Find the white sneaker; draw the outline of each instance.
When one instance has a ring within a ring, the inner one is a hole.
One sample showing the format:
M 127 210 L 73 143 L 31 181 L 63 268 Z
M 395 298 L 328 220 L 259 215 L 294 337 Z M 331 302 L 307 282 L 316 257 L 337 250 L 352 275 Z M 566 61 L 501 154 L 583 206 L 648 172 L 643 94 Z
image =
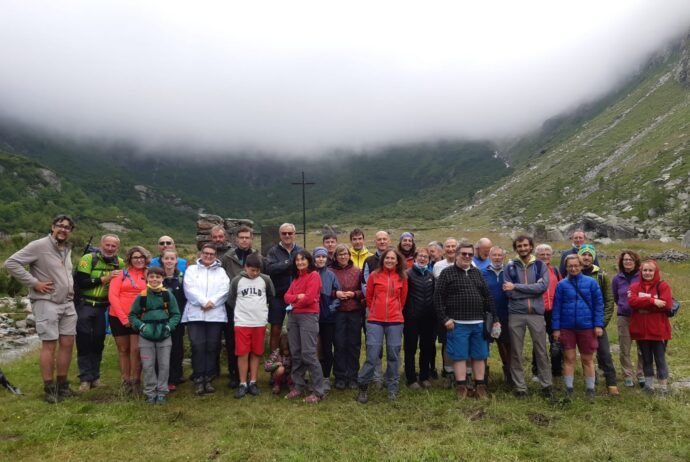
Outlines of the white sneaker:
M 85 381 L 80 383 L 79 390 L 81 392 L 86 392 L 90 390 L 91 388 L 91 383 Z

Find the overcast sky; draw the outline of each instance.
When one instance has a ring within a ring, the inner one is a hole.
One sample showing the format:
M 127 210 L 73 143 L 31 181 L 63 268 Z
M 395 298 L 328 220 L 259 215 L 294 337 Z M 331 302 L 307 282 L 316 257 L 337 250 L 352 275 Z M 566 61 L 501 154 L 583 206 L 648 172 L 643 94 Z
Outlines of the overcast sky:
M 132 140 L 147 147 L 183 144 L 226 150 L 250 147 L 280 153 L 312 153 L 331 148 L 360 148 L 380 144 L 444 138 L 506 137 L 535 128 L 548 117 L 603 94 L 634 72 L 649 54 L 690 29 L 690 1 L 686 0 L 470 1 L 251 1 L 126 1 L 0 0 L 0 114 L 70 134 Z

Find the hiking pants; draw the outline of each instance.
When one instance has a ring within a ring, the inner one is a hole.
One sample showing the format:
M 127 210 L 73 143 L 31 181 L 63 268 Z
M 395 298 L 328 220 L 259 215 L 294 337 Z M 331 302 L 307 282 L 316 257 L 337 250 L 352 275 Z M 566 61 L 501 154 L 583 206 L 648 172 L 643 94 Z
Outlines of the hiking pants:
M 225 323 L 221 322 L 211 322 L 196 321 L 186 323 L 191 345 L 192 355 L 192 368 L 193 370 L 192 379 L 203 378 L 213 378 L 216 365 L 216 360 L 220 344 L 220 337 L 222 328 Z
M 320 322 L 319 325 L 320 353 L 320 362 L 324 378 L 328 379 L 330 376 L 334 361 L 334 347 L 335 323 L 324 323 Z
M 511 348 L 511 361 L 510 370 L 516 391 L 525 392 L 527 391 L 522 363 L 525 331 L 529 329 L 533 344 L 533 349 L 537 363 L 538 375 L 539 381 L 542 388 L 552 386 L 552 378 L 551 367 L 546 348 L 546 332 L 544 316 L 537 314 L 509 314 L 509 324 Z
M 603 334 L 598 338 L 597 361 L 599 369 L 603 370 L 607 387 L 608 386 L 617 386 L 616 377 L 616 372 L 611 353 L 610 351 L 610 347 L 606 329 L 603 329 Z
M 77 360 L 79 371 L 79 377 L 81 382 L 92 382 L 100 378 L 100 369 L 106 334 L 106 320 L 105 316 L 107 304 L 94 306 L 81 300 L 76 306 L 77 316 L 76 340 L 77 354 Z
M 289 313 L 288 318 L 288 337 L 292 362 L 292 377 L 295 389 L 299 391 L 304 391 L 306 384 L 305 376 L 307 371 L 310 373 L 313 393 L 322 398 L 329 389 L 328 383 L 324 378 L 317 352 L 317 342 L 319 331 L 319 313 Z
M 389 392 L 397 392 L 399 388 L 399 357 L 402 343 L 403 327 L 403 323 L 377 323 L 367 322 L 366 349 L 366 360 L 359 373 L 358 378 L 358 386 L 367 386 L 374 378 L 374 370 L 382 355 L 384 338 L 386 343 L 386 353 L 387 365 L 385 375 L 385 384 Z
M 335 355 L 334 370 L 335 380 L 345 382 L 346 386 L 349 383 L 356 383 L 359 369 L 359 361 L 361 349 L 361 331 L 363 324 L 363 311 L 335 312 L 335 335 L 334 339 L 335 347 Z
M 668 379 L 668 369 L 665 358 L 666 345 L 666 341 L 641 340 L 637 343 L 642 353 L 644 377 L 650 377 L 654 376 L 654 363 L 656 363 L 657 378 L 660 380 Z
M 169 366 L 170 362 L 170 353 L 172 345 L 172 340 L 170 337 L 158 342 L 154 342 L 139 336 L 139 350 L 142 364 L 144 384 L 143 393 L 148 398 L 167 395 L 168 391 Z
M 407 384 L 412 384 L 418 380 L 421 382 L 429 379 L 429 369 L 431 362 L 432 354 L 435 350 L 435 318 L 431 313 L 427 313 L 419 317 L 410 317 L 405 320 L 403 332 L 404 336 L 404 353 L 405 373 Z M 419 376 L 417 377 L 415 366 L 415 362 L 416 352 L 419 347 Z

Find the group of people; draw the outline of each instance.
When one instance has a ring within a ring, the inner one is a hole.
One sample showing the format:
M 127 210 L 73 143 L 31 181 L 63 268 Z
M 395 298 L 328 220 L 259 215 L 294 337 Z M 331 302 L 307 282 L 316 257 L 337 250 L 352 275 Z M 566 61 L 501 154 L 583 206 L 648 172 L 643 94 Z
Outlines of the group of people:
M 197 396 L 216 392 L 212 381 L 221 375 L 220 350 L 223 342 L 227 350 L 229 385 L 237 398 L 259 394 L 258 375 L 264 353 L 266 323 L 270 324 L 268 360 L 264 363 L 273 395 L 287 387 L 285 398 L 318 403 L 334 388 L 357 390 L 357 401 L 367 403 L 372 382 L 386 388 L 389 400 L 396 400 L 399 392 L 399 355 L 404 343 L 404 377 L 411 390 L 428 389 L 437 377 L 436 340 L 442 342 L 443 370 L 458 398 L 488 399 L 487 364 L 491 341 L 496 341 L 506 382 L 520 399 L 529 394 L 523 366 L 524 333 L 529 330 L 532 343 L 532 375 L 545 397 L 553 397 L 553 376 L 562 376 L 567 396 L 573 396 L 576 348 L 580 353 L 588 401 L 595 395 L 595 352 L 610 396 L 620 395 L 606 329 L 617 306 L 621 367 L 625 386 L 635 386 L 635 378 L 647 393 L 666 396 L 668 372 L 664 353 L 672 332 L 667 314 L 673 303 L 669 284 L 662 280 L 658 265 L 626 249 L 618 258 L 618 272 L 611 281 L 598 264 L 596 250 L 580 229 L 572 233 L 573 247 L 562 253 L 560 267 L 552 266 L 553 249 L 544 243 L 535 248 L 531 236 L 518 236 L 512 244 L 516 257 L 506 262 L 506 251 L 484 237 L 475 244 L 451 238 L 419 246 L 411 232 L 402 233 L 395 248 L 387 231 L 376 232 L 374 253 L 367 249 L 363 230 L 353 229 L 347 246 L 330 233 L 323 236 L 323 244 L 309 252 L 295 243 L 295 226 L 287 222 L 279 228 L 280 240 L 264 257 L 252 247 L 253 231 L 247 227 L 239 228 L 231 245 L 222 225 L 211 229 L 211 242 L 202 245 L 196 263 L 189 266 L 178 254 L 172 237 L 161 236 L 155 258 L 142 246 L 132 246 L 119 258 L 120 239 L 112 233 L 102 236 L 99 247 L 84 254 L 73 272 L 68 238 L 75 226 L 71 217 L 62 214 L 53 220 L 50 235 L 32 242 L 6 260 L 5 268 L 28 288 L 41 346 L 40 361 L 45 400 L 53 404 L 74 395 L 67 379 L 75 336 L 81 393 L 102 385 L 100 375 L 107 323 L 117 346 L 122 394 L 143 395 L 150 404 L 165 404 L 169 392 L 185 381 L 183 367 L 185 327 L 191 348 L 193 388 Z M 631 357 L 633 339 L 639 351 L 636 370 Z M 365 359 L 360 368 L 362 333 L 365 339 Z M 381 371 L 385 343 L 386 371 Z M 654 364 L 659 387 L 654 389 Z

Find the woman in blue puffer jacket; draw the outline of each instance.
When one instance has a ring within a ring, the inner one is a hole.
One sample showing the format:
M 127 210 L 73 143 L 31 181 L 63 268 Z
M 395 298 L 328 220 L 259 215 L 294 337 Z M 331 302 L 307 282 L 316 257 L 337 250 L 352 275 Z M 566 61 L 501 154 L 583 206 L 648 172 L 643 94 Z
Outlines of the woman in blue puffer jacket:
M 564 373 L 563 377 L 566 388 L 566 394 L 571 397 L 573 393 L 574 372 L 576 356 L 575 347 L 579 349 L 585 378 L 586 390 L 586 398 L 591 401 L 594 397 L 595 375 L 593 356 L 598 347 L 598 337 L 603 334 L 604 320 L 604 301 L 597 280 L 581 274 L 582 268 L 582 263 L 578 255 L 569 255 L 565 262 L 568 276 L 557 284 L 554 299 L 552 314 L 552 322 L 553 336 L 556 341 L 560 340 L 564 353 Z

